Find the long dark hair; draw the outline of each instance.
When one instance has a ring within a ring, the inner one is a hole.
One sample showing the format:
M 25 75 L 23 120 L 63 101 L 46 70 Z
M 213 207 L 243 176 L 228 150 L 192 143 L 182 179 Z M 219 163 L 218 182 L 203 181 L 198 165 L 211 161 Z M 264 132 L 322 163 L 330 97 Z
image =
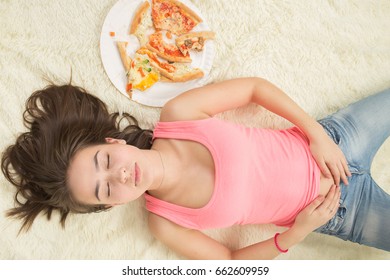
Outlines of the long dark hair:
M 8 147 L 2 155 L 1 168 L 5 176 L 16 188 L 15 200 L 16 206 L 7 212 L 7 216 L 23 219 L 23 223 L 20 230 L 28 231 L 36 217 L 42 212 L 50 219 L 53 210 L 59 211 L 61 225 L 65 227 L 65 221 L 69 213 L 86 213 L 103 211 L 109 208 L 104 205 L 82 205 L 73 199 L 67 186 L 67 172 L 70 161 L 76 152 L 90 145 L 105 143 L 105 138 L 109 137 L 126 140 L 127 144 L 133 145 L 141 149 L 150 149 L 152 142 L 152 131 L 141 129 L 135 118 L 127 114 L 109 113 L 105 104 L 96 97 L 88 93 L 82 88 L 70 84 L 62 85 L 56 85 L 51 84 L 44 89 L 36 91 L 28 98 L 23 116 L 24 124 L 30 130 L 22 134 L 16 139 L 16 143 Z M 124 120 L 129 122 L 122 130 L 120 124 Z

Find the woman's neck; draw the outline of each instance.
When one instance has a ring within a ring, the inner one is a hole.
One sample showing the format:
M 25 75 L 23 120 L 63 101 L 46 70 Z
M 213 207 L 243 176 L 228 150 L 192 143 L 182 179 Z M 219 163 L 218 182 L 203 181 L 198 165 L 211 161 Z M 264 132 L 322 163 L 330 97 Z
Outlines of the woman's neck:
M 173 193 L 175 188 L 180 180 L 180 175 L 182 172 L 181 165 L 178 158 L 173 151 L 166 147 L 159 146 L 155 145 L 151 149 L 154 165 L 156 167 L 154 183 L 148 188 L 147 192 L 154 197 L 162 199 L 168 196 Z

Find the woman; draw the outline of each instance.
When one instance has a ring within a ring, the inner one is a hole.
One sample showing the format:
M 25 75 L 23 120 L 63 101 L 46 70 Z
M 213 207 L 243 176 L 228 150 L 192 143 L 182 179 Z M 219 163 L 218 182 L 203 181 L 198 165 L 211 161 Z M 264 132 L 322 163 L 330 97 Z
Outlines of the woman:
M 15 144 L 7 149 L 2 158 L 2 169 L 5 175 L 18 189 L 16 199 L 20 204 L 8 214 L 24 219 L 24 228 L 28 229 L 37 215 L 43 210 L 49 216 L 53 210 L 60 210 L 62 225 L 70 212 L 82 213 L 105 210 L 116 205 L 132 201 L 142 196 L 146 198 L 151 232 L 160 240 L 179 254 L 192 259 L 271 259 L 301 241 L 313 230 L 390 251 L 390 244 L 386 236 L 390 228 L 390 197 L 377 186 L 370 176 L 369 168 L 376 152 L 390 133 L 390 121 L 387 116 L 390 105 L 390 90 L 360 101 L 319 122 L 310 117 L 279 89 L 267 81 L 259 78 L 241 78 L 190 90 L 168 102 L 162 109 L 160 120 L 153 132 L 141 130 L 135 123 L 121 131 L 115 121 L 118 115 L 109 116 L 105 105 L 96 98 L 73 86 L 52 86 L 33 94 L 28 102 L 25 117 L 31 131 L 20 136 Z M 288 227 L 285 232 L 276 234 L 273 238 L 233 251 L 202 233 L 203 229 L 251 223 L 272 223 Z M 296 126 L 286 130 L 274 130 L 248 128 L 221 121 L 213 117 L 218 113 L 245 105 L 254 102 L 292 122 Z M 18 201 L 18 194 L 25 198 L 25 202 Z

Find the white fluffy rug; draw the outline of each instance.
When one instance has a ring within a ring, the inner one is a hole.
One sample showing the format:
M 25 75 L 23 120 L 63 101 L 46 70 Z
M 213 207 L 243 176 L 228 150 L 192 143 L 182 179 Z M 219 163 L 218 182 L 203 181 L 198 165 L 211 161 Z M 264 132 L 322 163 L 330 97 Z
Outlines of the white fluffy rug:
M 243 76 L 261 76 L 276 84 L 295 100 L 313 117 L 320 118 L 351 102 L 390 86 L 390 2 L 385 0 L 304 1 L 252 0 L 239 1 L 233 0 L 192 0 L 217 36 L 215 42 L 216 54 L 210 77 L 210 82 Z M 63 0 L 1 0 L 0 5 L 0 91 L 1 105 L 0 112 L 1 150 L 14 141 L 16 135 L 24 129 L 21 116 L 25 100 L 34 91 L 46 85 L 44 77 L 59 82 L 68 82 L 72 68 L 73 83 L 84 87 L 107 103 L 112 111 L 128 111 L 140 120 L 142 126 L 152 128 L 159 116 L 159 109 L 140 105 L 128 99 L 117 91 L 106 75 L 100 58 L 99 43 L 100 33 L 105 17 L 117 0 L 93 1 Z M 38 218 L 29 233 L 17 236 L 20 222 L 5 218 L 4 212 L 13 206 L 14 189 L 1 175 L 0 180 L 0 259 L 175 259 L 180 258 L 158 242 L 148 233 L 146 219 L 147 214 L 141 201 L 118 207 L 106 213 L 70 216 L 65 231 L 59 226 L 57 214 L 50 223 L 43 217 Z M 278 259 L 390 259 L 390 253 L 311 233 L 305 240 Z M 247 226 L 206 232 L 232 248 L 238 248 L 272 236 L 279 229 L 271 225 Z M 249 125 L 278 128 L 285 127 L 288 123 L 254 105 L 220 115 L 221 117 Z M 387 141 L 376 157 L 373 168 L 374 177 L 386 190 L 390 192 L 390 141 Z

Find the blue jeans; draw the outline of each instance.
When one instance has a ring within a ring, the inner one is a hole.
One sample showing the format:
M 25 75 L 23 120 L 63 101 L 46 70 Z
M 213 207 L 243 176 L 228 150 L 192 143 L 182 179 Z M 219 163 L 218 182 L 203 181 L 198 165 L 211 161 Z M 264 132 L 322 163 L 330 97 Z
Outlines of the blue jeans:
M 340 184 L 341 190 L 340 206 L 336 215 L 326 224 L 315 230 L 317 232 L 335 236 L 342 239 L 390 251 L 390 195 L 383 191 L 371 177 L 370 170 L 373 159 L 379 148 L 390 135 L 390 89 L 361 100 L 319 121 L 329 135 L 345 154 L 352 175 L 349 179 L 349 185 Z

